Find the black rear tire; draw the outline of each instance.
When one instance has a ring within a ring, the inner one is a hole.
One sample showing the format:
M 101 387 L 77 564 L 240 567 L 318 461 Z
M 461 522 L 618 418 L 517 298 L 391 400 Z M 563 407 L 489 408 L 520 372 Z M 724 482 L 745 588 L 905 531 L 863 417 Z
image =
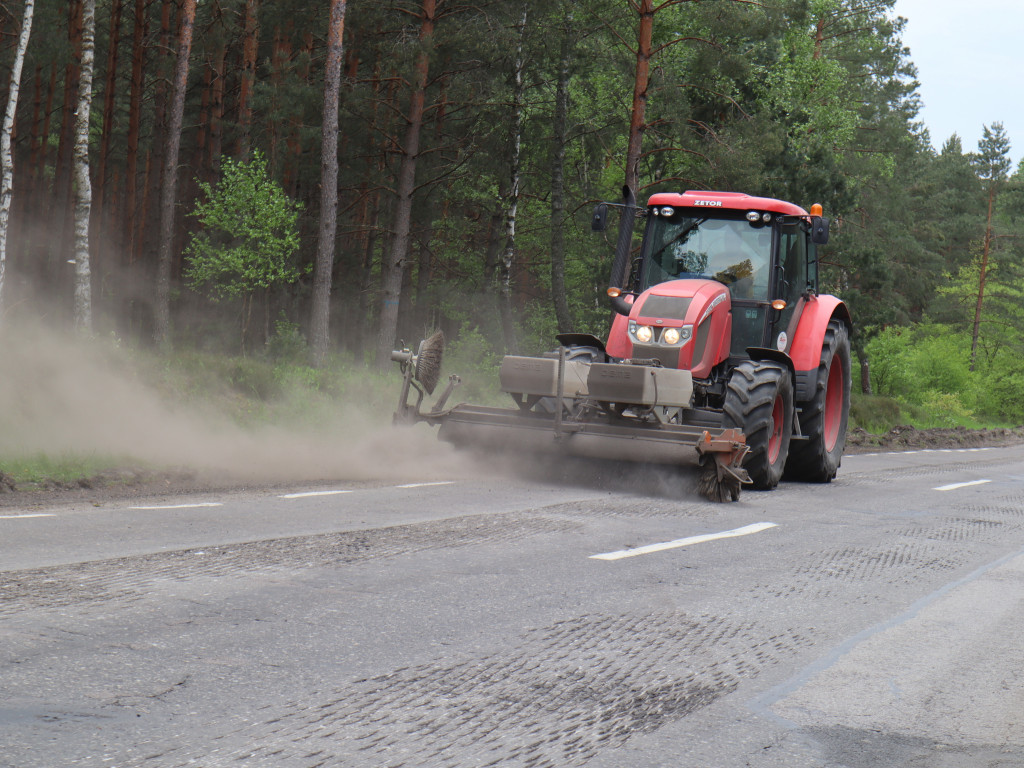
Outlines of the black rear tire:
M 832 319 L 826 330 L 818 370 L 815 390 L 810 400 L 801 404 L 801 432 L 807 439 L 793 442 L 786 468 L 786 477 L 809 482 L 828 483 L 836 476 L 845 447 L 850 403 L 851 381 L 851 358 L 849 336 L 845 323 Z
M 754 489 L 769 490 L 777 485 L 782 476 L 790 448 L 793 413 L 793 384 L 788 368 L 769 361 L 744 361 L 737 366 L 730 377 L 725 398 L 723 426 L 727 428 L 738 428 L 745 436 L 749 450 L 743 465 L 750 476 Z

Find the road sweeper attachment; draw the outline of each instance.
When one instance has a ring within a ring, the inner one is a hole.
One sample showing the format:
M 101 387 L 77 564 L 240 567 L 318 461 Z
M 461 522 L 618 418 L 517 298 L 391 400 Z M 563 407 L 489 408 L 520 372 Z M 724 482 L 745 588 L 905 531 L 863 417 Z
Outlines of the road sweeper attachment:
M 750 480 L 741 465 L 748 447 L 740 430 L 688 424 L 686 414 L 692 399 L 693 386 L 690 371 L 663 368 L 655 361 L 606 362 L 596 337 L 587 345 L 562 346 L 557 351 L 541 357 L 505 356 L 499 372 L 501 390 L 511 395 L 515 407 L 505 408 L 460 404 L 447 409 L 446 402 L 460 378 L 452 376 L 445 391 L 429 411 L 422 410 L 424 392 L 430 394 L 437 384 L 444 339 L 438 333 L 421 343 L 416 354 L 409 349 L 392 352 L 392 359 L 400 363 L 403 373 L 402 393 L 394 419 L 396 423 L 426 422 L 440 426 L 439 438 L 452 444 L 529 454 L 568 454 L 592 458 L 666 464 L 697 463 L 700 467 L 698 487 L 703 496 L 716 501 L 738 500 L 741 484 Z M 411 391 L 417 391 L 415 402 L 410 404 Z

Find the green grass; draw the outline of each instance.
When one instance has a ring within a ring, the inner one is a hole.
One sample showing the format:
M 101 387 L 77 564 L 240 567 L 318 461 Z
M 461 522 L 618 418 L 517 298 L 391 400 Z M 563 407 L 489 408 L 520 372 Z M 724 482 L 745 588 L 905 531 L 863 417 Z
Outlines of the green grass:
M 74 485 L 85 479 L 97 477 L 139 462 L 121 457 L 91 455 L 93 456 L 64 455 L 55 457 L 42 454 L 24 457 L 0 457 L 0 469 L 7 482 L 14 483 L 21 490 L 58 485 Z

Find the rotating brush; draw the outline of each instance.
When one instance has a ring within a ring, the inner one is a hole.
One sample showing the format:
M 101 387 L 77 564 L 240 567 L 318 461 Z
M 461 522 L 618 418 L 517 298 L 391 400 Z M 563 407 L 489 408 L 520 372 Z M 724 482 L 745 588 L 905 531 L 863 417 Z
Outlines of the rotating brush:
M 432 395 L 441 377 L 441 368 L 445 339 L 443 332 L 439 330 L 420 343 L 415 360 L 415 377 L 428 393 Z

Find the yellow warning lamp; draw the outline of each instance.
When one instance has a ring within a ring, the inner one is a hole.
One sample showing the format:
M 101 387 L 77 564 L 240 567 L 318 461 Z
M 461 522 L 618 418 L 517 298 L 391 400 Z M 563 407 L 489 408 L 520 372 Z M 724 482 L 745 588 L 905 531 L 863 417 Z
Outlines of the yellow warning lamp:
M 612 298 L 616 298 L 620 296 L 622 292 L 620 288 L 616 287 L 609 287 L 606 292 L 608 296 Z
M 821 204 L 816 203 L 811 205 L 810 214 L 813 217 L 821 217 L 823 214 L 823 209 Z
M 780 311 L 786 308 L 787 304 L 786 300 L 780 299 L 776 299 L 771 303 L 771 307 L 775 310 Z

